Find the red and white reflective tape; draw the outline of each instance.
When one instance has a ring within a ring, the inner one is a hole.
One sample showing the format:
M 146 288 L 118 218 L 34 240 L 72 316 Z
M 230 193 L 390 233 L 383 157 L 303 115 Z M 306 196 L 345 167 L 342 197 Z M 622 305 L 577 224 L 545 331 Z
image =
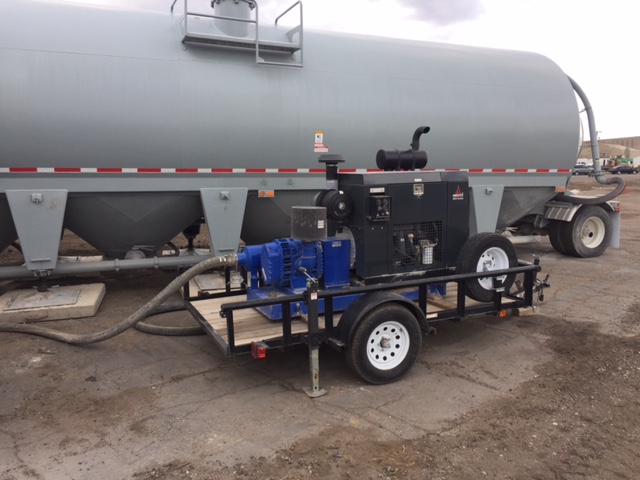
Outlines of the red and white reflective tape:
M 300 168 L 118 168 L 100 167 L 96 168 L 88 167 L 0 167 L 0 174 L 324 174 L 326 170 L 319 168 L 306 169 Z M 471 174 L 566 174 L 571 173 L 572 169 L 525 169 L 521 168 L 511 169 L 446 169 L 421 169 L 420 172 L 465 172 Z M 379 169 L 347 169 L 339 169 L 339 173 L 360 173 L 383 172 Z

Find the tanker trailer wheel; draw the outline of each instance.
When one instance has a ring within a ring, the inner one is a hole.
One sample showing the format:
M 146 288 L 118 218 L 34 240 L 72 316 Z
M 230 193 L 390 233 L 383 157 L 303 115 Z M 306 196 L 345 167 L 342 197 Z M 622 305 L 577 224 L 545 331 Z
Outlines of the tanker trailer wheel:
M 346 349 L 346 359 L 350 368 L 365 381 L 372 384 L 384 384 L 398 380 L 408 372 L 414 364 L 420 351 L 422 339 L 422 331 L 416 318 L 411 311 L 407 308 L 395 303 L 385 303 L 375 308 L 365 316 L 357 326 Z
M 561 226 L 561 237 L 567 254 L 577 257 L 587 258 L 598 257 L 607 249 L 611 240 L 612 232 L 612 226 L 610 217 L 604 209 L 595 205 L 587 205 L 579 209 L 570 222 L 564 222 Z
M 505 237 L 495 233 L 480 233 L 469 238 L 463 246 L 458 256 L 456 267 L 456 273 L 465 273 L 500 270 L 515 267 L 519 264 L 514 245 Z M 489 302 L 493 300 L 494 293 L 493 288 L 493 276 L 466 280 L 466 292 L 467 296 L 480 302 Z M 516 274 L 510 274 L 497 277 L 502 282 L 507 292 L 515 281 Z
M 558 253 L 565 255 L 567 254 L 567 250 L 565 246 L 563 241 L 561 227 L 565 222 L 554 220 L 550 220 L 548 228 L 549 234 L 549 239 L 552 246 Z

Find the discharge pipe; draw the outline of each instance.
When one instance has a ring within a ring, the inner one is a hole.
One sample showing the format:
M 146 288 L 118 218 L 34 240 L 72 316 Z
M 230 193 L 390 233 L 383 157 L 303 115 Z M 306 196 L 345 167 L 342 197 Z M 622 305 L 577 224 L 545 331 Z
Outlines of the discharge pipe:
M 93 273 L 99 273 L 109 271 L 121 271 L 143 269 L 158 269 L 163 268 L 186 267 L 202 262 L 205 259 L 211 259 L 209 255 L 203 255 L 193 256 L 186 255 L 182 256 L 158 257 L 139 259 L 131 259 L 119 260 L 119 259 L 90 262 L 58 263 L 56 268 L 47 272 L 47 277 L 52 277 Z M 0 279 L 27 279 L 35 277 L 35 273 L 24 266 L 15 266 L 0 268 Z
M 192 279 L 203 272 L 212 269 L 237 266 L 238 257 L 235 253 L 229 255 L 210 258 L 195 265 L 175 279 L 150 301 L 120 323 L 100 332 L 82 335 L 67 333 L 35 325 L 21 324 L 8 324 L 0 325 L 0 332 L 26 333 L 39 336 L 74 345 L 87 345 L 107 340 L 134 326 L 155 311 L 167 299 Z
M 567 76 L 574 90 L 578 95 L 584 106 L 587 114 L 589 133 L 590 134 L 592 155 L 594 163 L 594 175 L 598 183 L 605 185 L 617 184 L 616 188 L 610 192 L 600 197 L 594 198 L 586 198 L 563 194 L 559 195 L 556 199 L 576 204 L 590 205 L 599 204 L 616 198 L 626 187 L 625 181 L 620 177 L 612 177 L 606 178 L 601 168 L 600 155 L 593 109 L 585 93 L 579 85 L 571 77 Z

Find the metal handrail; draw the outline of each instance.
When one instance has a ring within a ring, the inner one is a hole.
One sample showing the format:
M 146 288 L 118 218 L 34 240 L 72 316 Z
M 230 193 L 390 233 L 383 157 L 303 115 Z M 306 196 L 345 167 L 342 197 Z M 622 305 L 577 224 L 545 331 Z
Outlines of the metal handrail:
M 303 65 L 303 30 L 304 32 L 303 24 L 304 20 L 303 11 L 303 4 L 301 0 L 298 0 L 277 17 L 274 24 L 277 26 L 279 20 L 297 6 L 301 7 L 300 8 L 300 22 L 297 26 L 293 28 L 288 32 L 287 31 L 287 36 L 292 43 L 293 34 L 289 34 L 297 29 L 299 30 L 299 42 L 300 62 L 297 64 L 285 64 L 281 62 L 264 62 L 267 63 L 277 65 L 295 66 L 302 67 Z
M 255 34 L 255 45 L 256 59 L 256 63 L 259 63 L 260 58 L 259 57 L 259 26 L 258 22 L 259 16 L 259 9 L 258 0 L 254 1 L 255 9 L 255 19 L 256 23 Z
M 257 23 L 256 20 L 246 19 L 241 18 L 237 17 L 231 17 L 219 15 L 214 15 L 199 13 L 192 12 L 188 12 L 188 15 L 191 15 L 205 18 L 218 19 L 234 21 L 248 23 Z
M 281 14 L 275 19 L 275 25 L 277 25 L 280 18 L 281 18 L 298 5 L 300 5 L 301 11 L 301 19 L 302 17 L 302 1 L 300 0 L 296 2 L 288 8 Z
M 431 277 L 426 277 L 405 281 L 375 284 L 356 287 L 352 286 L 337 290 L 326 290 L 318 292 L 318 298 L 322 299 L 357 294 L 364 294 L 379 291 L 387 291 L 414 288 L 424 285 L 430 285 L 446 283 L 457 283 L 480 278 L 496 278 L 505 275 L 541 271 L 541 266 L 521 261 L 518 266 L 499 270 L 461 273 Z M 221 314 L 232 310 L 274 305 L 284 301 L 293 302 L 304 301 L 304 295 L 300 293 L 280 296 L 275 298 L 246 300 L 224 304 L 220 306 Z
M 303 60 L 303 5 L 301 0 L 297 1 L 280 14 L 275 20 L 276 27 L 280 19 L 296 7 L 299 6 L 300 10 L 300 23 L 285 34 L 293 46 L 294 44 L 292 38 L 295 33 L 299 32 L 299 40 L 297 48 L 300 53 L 300 62 L 296 64 L 292 64 L 281 62 L 273 62 L 265 61 L 260 58 L 259 11 L 258 0 L 252 0 L 255 10 L 255 15 L 254 19 L 248 19 L 192 12 L 188 10 L 188 0 L 184 0 L 184 29 L 185 35 L 189 35 L 188 20 L 188 16 L 196 16 L 204 18 L 225 20 L 236 22 L 254 24 L 256 25 L 254 38 L 255 54 L 256 63 L 289 66 L 302 66 Z M 173 7 L 177 0 L 174 1 L 170 9 L 173 11 Z

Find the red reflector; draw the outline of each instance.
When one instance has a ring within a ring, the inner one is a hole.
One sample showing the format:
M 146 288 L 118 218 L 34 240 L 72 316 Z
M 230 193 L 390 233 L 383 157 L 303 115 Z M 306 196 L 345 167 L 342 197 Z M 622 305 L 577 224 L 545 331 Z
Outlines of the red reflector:
M 508 313 L 506 310 L 501 310 L 503 311 L 500 311 L 498 315 L 499 315 L 499 318 L 503 318 L 507 317 Z
M 262 342 L 252 342 L 251 345 L 251 354 L 254 359 L 262 359 L 266 358 L 267 348 L 268 348 L 266 344 Z

